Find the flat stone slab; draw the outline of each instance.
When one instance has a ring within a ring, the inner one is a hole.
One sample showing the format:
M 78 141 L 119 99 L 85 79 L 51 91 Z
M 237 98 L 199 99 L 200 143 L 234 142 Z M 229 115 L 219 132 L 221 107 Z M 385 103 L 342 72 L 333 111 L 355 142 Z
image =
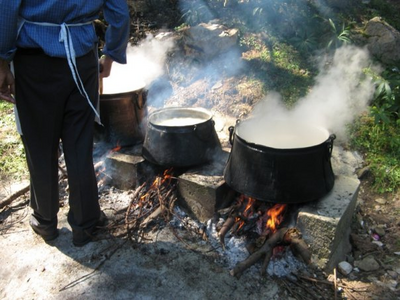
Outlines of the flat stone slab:
M 205 223 L 214 216 L 214 214 L 217 210 L 226 206 L 232 203 L 235 193 L 230 189 L 229 189 L 224 180 L 223 173 L 229 153 L 223 151 L 220 157 L 212 162 L 203 166 L 191 169 L 178 177 L 178 190 L 180 197 L 180 204 L 191 214 L 198 220 Z
M 297 220 L 297 226 L 303 234 L 303 238 L 310 247 L 313 255 L 313 262 L 323 269 L 330 271 L 341 261 L 345 260 L 345 256 L 351 249 L 349 237 L 352 219 L 356 205 L 360 182 L 354 177 L 340 175 L 335 179 L 335 184 L 331 192 L 324 197 L 317 201 L 306 204 L 299 209 Z
M 120 152 L 113 152 L 107 155 L 106 162 L 106 167 L 107 173 L 111 178 L 112 185 L 120 189 L 125 190 L 131 189 L 136 187 L 139 179 L 140 172 L 138 172 L 140 165 L 145 163 L 144 159 L 141 155 L 141 148 L 137 147 L 134 147 L 128 150 L 130 151 Z

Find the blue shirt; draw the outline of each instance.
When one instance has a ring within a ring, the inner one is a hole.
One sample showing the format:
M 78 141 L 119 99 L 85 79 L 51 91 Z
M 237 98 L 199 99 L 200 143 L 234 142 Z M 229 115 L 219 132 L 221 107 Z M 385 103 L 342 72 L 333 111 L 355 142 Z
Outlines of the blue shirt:
M 2 11 L 0 18 L 0 58 L 10 61 L 18 47 L 25 48 L 42 48 L 47 55 L 55 57 L 66 57 L 66 51 L 63 43 L 59 41 L 60 26 L 45 26 L 31 23 L 31 22 L 61 24 L 78 24 L 90 22 L 98 19 L 101 9 L 108 25 L 105 37 L 105 46 L 102 52 L 109 56 L 118 63 L 126 63 L 126 48 L 129 36 L 130 18 L 126 0 L 10 0 L 0 0 L 0 7 Z M 69 30 L 77 57 L 84 55 L 94 48 L 98 40 L 93 23 L 80 26 L 69 26 Z M 22 20 L 27 20 L 22 27 L 20 25 Z

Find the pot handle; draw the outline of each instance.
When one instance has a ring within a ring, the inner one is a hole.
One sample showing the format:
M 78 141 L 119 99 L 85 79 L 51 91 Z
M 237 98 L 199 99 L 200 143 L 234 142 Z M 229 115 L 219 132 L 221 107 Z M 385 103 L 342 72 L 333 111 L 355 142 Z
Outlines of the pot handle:
M 231 145 L 232 146 L 233 146 L 233 142 L 234 140 L 233 136 L 234 134 L 235 128 L 234 126 L 230 126 L 228 129 L 229 133 L 229 141 Z
M 328 155 L 327 159 L 329 160 L 331 158 L 332 154 L 333 146 L 333 142 L 336 138 L 336 135 L 335 134 L 331 134 L 328 139 L 326 143 L 327 143 L 327 147 Z
M 234 138 L 235 126 L 231 126 L 228 128 L 229 134 L 229 141 L 232 146 L 233 146 Z M 236 125 L 238 125 L 240 123 L 240 119 L 237 119 L 236 121 Z

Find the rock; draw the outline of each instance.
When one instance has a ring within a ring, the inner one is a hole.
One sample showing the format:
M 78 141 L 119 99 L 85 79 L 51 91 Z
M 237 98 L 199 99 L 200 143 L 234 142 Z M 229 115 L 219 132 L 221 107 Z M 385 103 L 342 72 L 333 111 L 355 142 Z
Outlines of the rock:
M 375 17 L 369 21 L 366 25 L 364 33 L 367 37 L 367 47 L 371 54 L 386 64 L 396 64 L 400 62 L 400 32 L 385 22 L 379 17 Z
M 343 261 L 338 264 L 338 269 L 341 274 L 342 272 L 342 274 L 347 276 L 348 275 L 352 272 L 353 268 L 351 264 L 345 261 Z
M 389 280 L 387 284 L 387 288 L 388 286 L 391 290 L 395 291 L 398 285 L 398 282 L 395 280 Z
M 357 170 L 357 177 L 360 179 L 366 178 L 370 173 L 370 168 L 371 167 L 367 166 L 361 169 Z
M 363 271 L 371 271 L 378 270 L 380 267 L 379 263 L 371 256 L 368 256 L 361 260 L 355 261 L 354 265 L 358 268 Z
M 375 199 L 375 203 L 376 202 L 379 204 L 383 205 L 387 203 L 388 202 L 384 199 L 382 198 L 379 198 Z
M 380 247 L 383 247 L 384 244 L 382 242 L 378 241 L 372 241 L 372 243 Z
M 385 229 L 381 227 L 376 227 L 374 230 L 376 233 L 377 234 L 381 237 L 383 237 L 385 234 Z
M 210 59 L 220 54 L 229 52 L 234 47 L 237 45 L 238 37 L 238 29 L 231 29 L 219 24 L 207 23 L 202 23 L 196 26 L 187 28 L 183 30 L 184 36 L 185 47 L 187 54 L 193 55 L 203 59 Z
M 387 272 L 390 277 L 395 280 L 399 277 L 399 275 L 396 271 L 388 270 Z
M 361 255 L 375 251 L 376 251 L 379 247 L 371 242 L 367 236 L 360 236 L 355 234 L 351 234 L 351 240 L 352 244 L 357 251 L 354 253 L 358 253 L 358 251 Z M 355 258 L 358 258 L 358 256 L 355 256 Z

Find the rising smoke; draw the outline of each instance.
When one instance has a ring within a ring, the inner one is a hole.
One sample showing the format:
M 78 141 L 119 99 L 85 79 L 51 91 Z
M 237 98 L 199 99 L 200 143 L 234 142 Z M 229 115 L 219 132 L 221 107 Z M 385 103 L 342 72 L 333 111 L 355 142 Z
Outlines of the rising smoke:
M 337 135 L 339 139 L 345 139 L 346 125 L 350 123 L 362 112 L 366 110 L 373 96 L 375 87 L 370 79 L 363 72 L 365 68 L 373 67 L 367 50 L 353 46 L 344 46 L 336 50 L 333 56 L 321 55 L 319 73 L 312 88 L 307 96 L 299 100 L 297 105 L 288 111 L 282 103 L 281 96 L 275 92 L 271 92 L 254 107 L 251 117 L 258 122 L 269 122 L 274 119 L 293 120 L 300 122 L 306 121 L 326 128 Z M 174 45 L 171 39 L 157 39 L 150 36 L 138 46 L 128 48 L 128 65 L 114 64 L 110 78 L 104 79 L 104 93 L 115 93 L 130 91 L 149 86 L 153 81 L 163 75 L 167 55 Z M 235 69 L 229 73 L 245 72 L 239 63 L 238 55 L 225 55 L 223 64 Z M 209 64 L 197 72 L 204 73 L 208 77 L 221 77 L 221 70 L 220 65 Z M 316 1 L 322 11 L 325 6 L 324 1 Z M 158 102 L 153 96 L 148 98 L 149 103 Z M 253 128 L 263 128 L 262 124 L 258 124 Z
M 254 107 L 251 117 L 257 124 L 257 128 L 264 128 L 266 124 L 278 119 L 289 122 L 305 122 L 324 127 L 335 134 L 342 140 L 346 140 L 346 126 L 350 123 L 363 112 L 366 111 L 374 93 L 374 85 L 370 78 L 366 77 L 364 73 L 365 68 L 371 67 L 371 61 L 367 50 L 353 46 L 344 46 L 336 50 L 335 54 L 331 57 L 325 57 L 321 61 L 319 74 L 314 85 L 307 96 L 299 100 L 297 105 L 290 110 L 285 108 L 282 104 L 280 95 L 276 93 L 270 93 L 267 97 Z

